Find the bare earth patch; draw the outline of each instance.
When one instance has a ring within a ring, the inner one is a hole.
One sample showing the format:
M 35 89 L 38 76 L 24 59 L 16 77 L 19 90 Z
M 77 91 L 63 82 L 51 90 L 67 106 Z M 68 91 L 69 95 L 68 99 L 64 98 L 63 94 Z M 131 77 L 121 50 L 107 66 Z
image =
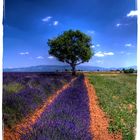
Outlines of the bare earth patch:
M 33 114 L 32 114 L 28 116 L 24 119 L 18 124 L 12 127 L 12 129 L 6 128 L 4 128 L 4 140 L 20 140 L 21 135 L 24 134 L 25 134 L 32 130 L 32 124 L 33 126 L 44 111 L 58 96 L 60 94 L 69 87 L 70 87 L 72 83 L 77 79 L 75 78 L 71 80 L 72 81 L 62 87 L 61 89 L 56 92 L 56 94 L 54 94 L 47 99 L 42 106 L 36 109 Z
M 90 120 L 91 118 L 90 123 L 90 132 L 93 136 L 93 139 L 96 140 L 122 140 L 122 135 L 121 133 L 115 134 L 113 134 L 109 133 L 108 129 L 109 125 L 109 120 L 106 116 L 105 114 L 99 106 L 98 101 L 94 87 L 91 85 L 87 78 L 85 78 L 85 82 L 84 80 L 87 89 L 89 100 Z

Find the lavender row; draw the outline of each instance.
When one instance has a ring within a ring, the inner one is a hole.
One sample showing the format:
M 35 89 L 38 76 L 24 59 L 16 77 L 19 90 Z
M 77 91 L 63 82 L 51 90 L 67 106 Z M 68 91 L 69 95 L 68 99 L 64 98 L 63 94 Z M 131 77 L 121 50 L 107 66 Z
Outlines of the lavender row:
M 91 140 L 92 138 L 91 134 L 89 132 L 89 126 L 90 120 L 88 102 L 87 91 L 84 84 L 83 79 L 84 81 L 83 76 L 80 76 L 71 86 L 71 87 L 62 92 L 59 96 L 49 107 L 49 108 L 44 111 L 41 117 L 40 117 L 35 125 L 33 125 L 33 130 L 29 133 L 25 135 L 22 136 L 22 140 L 72 140 Z

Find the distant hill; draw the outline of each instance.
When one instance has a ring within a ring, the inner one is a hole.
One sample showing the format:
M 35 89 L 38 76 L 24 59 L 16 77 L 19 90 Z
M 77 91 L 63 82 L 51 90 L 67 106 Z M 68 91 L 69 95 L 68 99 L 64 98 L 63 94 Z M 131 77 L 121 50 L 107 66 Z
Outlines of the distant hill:
M 67 70 L 71 70 L 71 67 L 66 65 L 60 66 L 62 65 L 40 65 L 38 66 L 34 66 L 19 68 L 6 68 L 2 70 L 5 72 L 54 72 L 59 71 L 59 72 Z M 103 71 L 118 70 L 122 70 L 124 68 L 134 68 L 136 71 L 137 67 L 135 66 L 125 67 L 115 68 L 111 67 L 113 68 L 108 68 L 93 66 L 77 66 L 77 70 L 86 71 Z

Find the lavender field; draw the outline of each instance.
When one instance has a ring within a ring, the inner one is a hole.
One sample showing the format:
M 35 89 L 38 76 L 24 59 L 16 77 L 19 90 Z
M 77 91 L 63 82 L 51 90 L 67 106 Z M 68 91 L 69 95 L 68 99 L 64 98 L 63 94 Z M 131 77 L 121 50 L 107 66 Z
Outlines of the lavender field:
M 90 120 L 88 102 L 87 90 L 84 84 L 84 75 L 79 75 L 76 77 L 71 76 L 71 74 L 65 73 L 4 73 L 3 80 L 4 81 L 3 88 L 3 113 L 4 135 L 4 139 L 9 140 L 7 139 L 36 140 L 82 140 L 80 139 L 87 140 L 91 140 L 93 136 L 90 134 L 89 130 Z M 61 94 L 55 99 L 53 101 L 48 107 L 44 108 L 40 116 L 31 124 L 30 128 L 24 126 L 24 124 L 22 124 L 22 120 L 32 114 L 43 105 L 45 101 L 55 94 L 60 89 L 66 84 L 70 85 L 64 90 L 62 90 Z M 16 126 L 19 126 L 21 123 L 23 126 L 20 127 L 20 129 L 16 129 Z
M 20 121 L 26 116 L 30 113 L 31 113 L 38 107 L 43 103 L 43 101 L 53 94 L 54 94 L 56 90 L 60 89 L 63 85 L 69 82 L 72 78 L 70 75 L 64 74 L 66 75 L 52 73 L 54 74 L 48 73 L 4 73 L 3 78 L 3 118 L 4 126 L 10 128 L 14 125 Z
M 104 78 L 102 74 L 87 73 L 79 73 L 75 76 L 72 76 L 71 73 L 52 73 L 36 72 L 32 73 L 27 72 L 23 73 L 15 73 L 4 73 L 3 78 L 3 122 L 4 140 L 99 140 L 97 139 L 106 140 L 111 140 L 134 139 L 135 134 L 136 133 L 132 131 L 135 129 L 135 106 L 133 105 L 135 102 L 135 75 L 119 74 L 114 75 L 112 74 L 104 76 Z M 124 101 L 125 108 L 121 108 L 122 110 L 120 112 L 120 99 L 121 101 L 121 105 Z M 119 81 L 121 76 L 121 81 L 126 83 L 126 87 L 122 86 Z M 127 99 L 122 97 L 124 97 L 124 93 L 130 94 L 128 99 Z M 112 79 L 115 81 L 111 82 L 115 84 L 110 88 L 110 83 Z M 118 104 L 118 110 L 116 109 L 112 110 L 113 107 L 116 108 L 116 104 Z M 115 122 L 119 123 L 111 126 L 111 122 Z M 110 128 L 116 128 L 115 131 L 110 131 Z M 122 120 L 124 120 L 125 128 L 122 124 Z M 114 116 L 116 117 L 112 116 L 115 114 L 114 110 L 118 113 Z M 129 114 L 131 118 L 126 115 L 123 114 Z M 114 99 L 117 95 L 119 97 Z M 129 91 L 127 90 L 129 85 Z M 112 89 L 110 93 L 110 89 Z M 123 130 L 127 130 L 127 132 Z

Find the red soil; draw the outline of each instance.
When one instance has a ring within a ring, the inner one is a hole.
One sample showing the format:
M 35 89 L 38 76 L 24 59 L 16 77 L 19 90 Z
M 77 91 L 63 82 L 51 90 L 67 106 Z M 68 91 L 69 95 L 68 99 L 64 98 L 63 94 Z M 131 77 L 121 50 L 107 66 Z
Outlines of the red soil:
M 109 119 L 107 118 L 105 114 L 99 106 L 98 103 L 98 101 L 95 90 L 93 86 L 93 85 L 90 84 L 87 78 L 85 78 L 85 82 L 84 80 L 88 93 L 89 101 L 90 119 L 90 132 L 93 136 L 93 139 L 96 140 L 122 140 L 122 136 L 120 132 L 120 134 L 112 134 L 108 132 L 109 123 Z
M 33 114 L 30 115 L 25 118 L 18 124 L 14 126 L 13 127 L 12 129 L 6 128 L 4 128 L 4 140 L 20 140 L 21 135 L 24 134 L 25 134 L 31 130 L 32 130 L 32 124 L 33 126 L 44 111 L 58 96 L 63 91 L 69 87 L 70 87 L 71 83 L 75 81 L 77 79 L 75 78 L 71 80 L 71 82 L 65 85 L 59 90 L 54 94 L 47 99 L 42 106 L 36 109 Z

